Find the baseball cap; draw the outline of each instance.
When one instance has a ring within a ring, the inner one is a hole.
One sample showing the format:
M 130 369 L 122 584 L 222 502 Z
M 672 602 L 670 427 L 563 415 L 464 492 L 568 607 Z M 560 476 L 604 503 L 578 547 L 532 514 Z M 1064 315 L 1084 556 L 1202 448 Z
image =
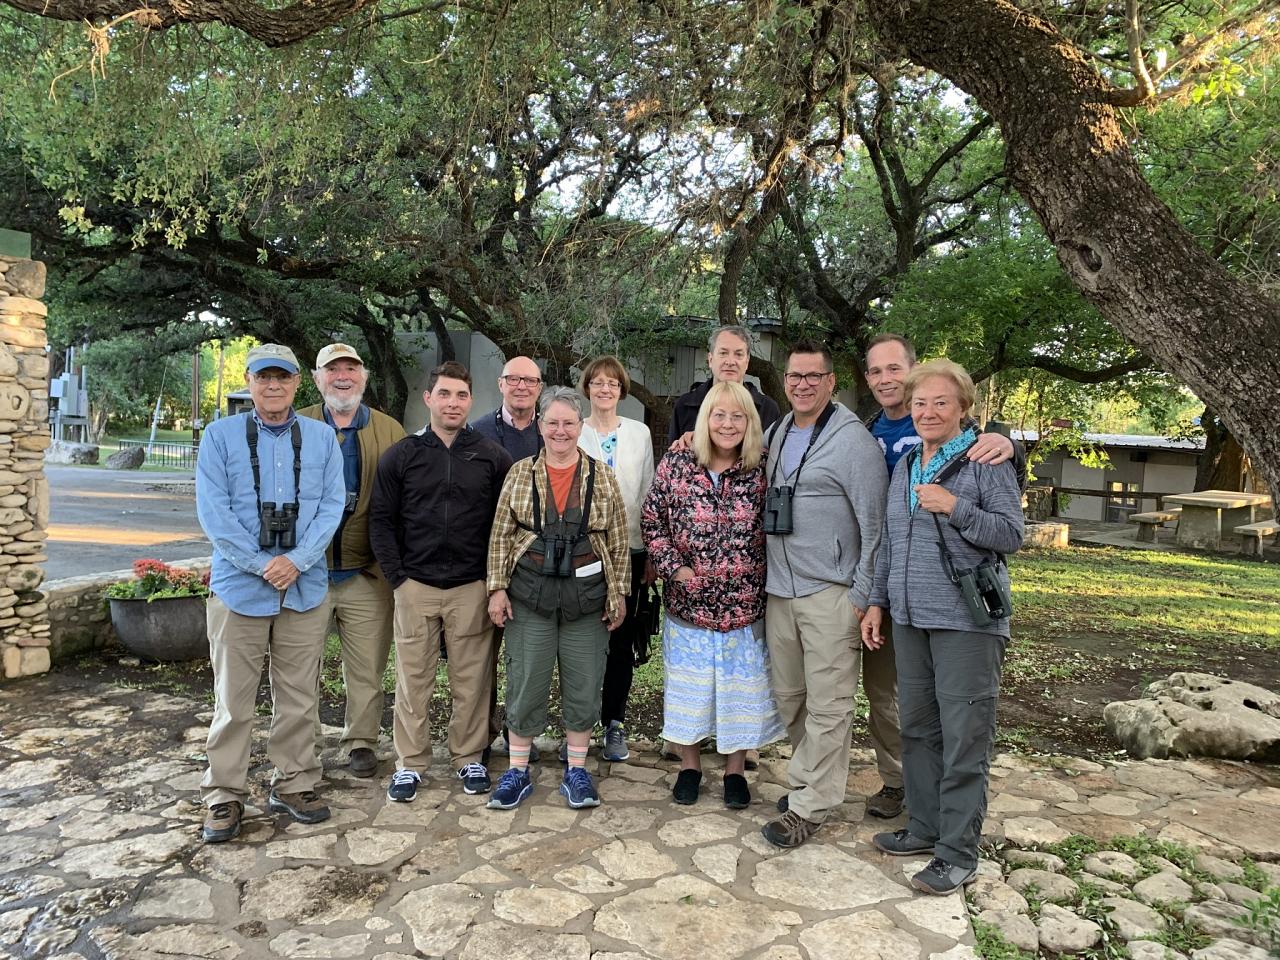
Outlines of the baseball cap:
M 250 350 L 247 356 L 246 369 L 253 374 L 272 367 L 283 369 L 292 374 L 299 373 L 300 366 L 294 352 L 289 348 L 280 344 L 269 343 L 257 346 Z
M 363 362 L 355 348 L 345 343 L 337 342 L 328 345 L 321 350 L 317 356 L 315 369 L 320 370 L 332 361 L 345 358 L 350 359 L 363 366 Z

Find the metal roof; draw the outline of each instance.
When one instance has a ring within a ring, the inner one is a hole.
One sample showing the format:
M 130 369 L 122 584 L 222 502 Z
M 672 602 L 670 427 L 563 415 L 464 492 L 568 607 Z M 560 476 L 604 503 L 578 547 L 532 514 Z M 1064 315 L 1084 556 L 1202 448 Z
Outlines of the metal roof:
M 1206 440 L 1202 437 L 1183 439 L 1172 439 L 1164 436 L 1099 433 L 1086 433 L 1082 434 L 1086 441 L 1104 447 L 1172 451 L 1203 452 Z M 1011 430 L 1011 437 L 1027 442 L 1036 442 L 1040 438 L 1037 430 Z

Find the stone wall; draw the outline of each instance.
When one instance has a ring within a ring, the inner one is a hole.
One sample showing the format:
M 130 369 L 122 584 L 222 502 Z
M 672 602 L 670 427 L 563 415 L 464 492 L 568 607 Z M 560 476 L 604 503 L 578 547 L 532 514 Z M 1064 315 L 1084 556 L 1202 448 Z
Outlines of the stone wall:
M 43 579 L 50 495 L 43 467 L 44 452 L 51 442 L 48 425 L 48 358 L 46 354 L 46 308 L 40 300 L 44 293 L 45 269 L 43 263 L 0 255 L 0 663 L 4 679 L 43 673 L 50 668 L 50 627 L 44 595 L 38 589 Z

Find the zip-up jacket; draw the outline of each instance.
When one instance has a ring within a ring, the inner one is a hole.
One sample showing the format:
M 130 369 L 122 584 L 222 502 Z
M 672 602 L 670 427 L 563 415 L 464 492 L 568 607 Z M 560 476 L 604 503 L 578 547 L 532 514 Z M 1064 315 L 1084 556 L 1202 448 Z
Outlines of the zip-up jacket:
M 506 451 L 471 428 L 464 428 L 448 447 L 430 429 L 397 442 L 379 461 L 370 513 L 369 539 L 387 582 L 394 588 L 409 579 L 444 590 L 485 579 L 488 544 L 496 507 L 512 458 Z
M 668 435 L 668 445 L 694 429 L 700 408 L 714 382 L 712 378 L 697 384 L 688 391 L 677 398 L 673 406 Z M 779 406 L 771 397 L 761 392 L 754 384 L 744 381 L 742 385 L 746 388 L 760 417 L 762 429 L 767 431 L 780 417 Z
M 974 622 L 959 586 L 951 582 L 938 545 L 938 530 L 929 511 L 919 506 L 912 515 L 909 503 L 910 457 L 902 457 L 893 473 L 870 603 L 888 609 L 894 622 L 922 629 L 960 630 L 1010 636 L 1009 619 L 981 625 Z M 958 498 L 950 517 L 937 517 L 957 570 L 964 571 L 995 560 L 992 552 L 1008 555 L 1021 547 L 1024 531 L 1020 492 L 1012 463 L 1008 462 L 993 466 L 967 462 L 955 474 L 944 479 L 942 486 Z M 998 576 L 1008 584 L 1008 568 L 1001 562 Z
M 1025 489 L 1027 482 L 1027 468 L 1025 447 L 1021 442 L 1011 439 L 1013 450 L 1013 455 L 1010 461 L 1014 469 L 1020 489 Z M 885 415 L 883 409 L 863 419 L 863 424 L 869 431 L 873 431 L 875 423 Z M 990 432 L 979 424 L 976 418 L 968 417 L 962 427 L 971 428 L 980 433 Z

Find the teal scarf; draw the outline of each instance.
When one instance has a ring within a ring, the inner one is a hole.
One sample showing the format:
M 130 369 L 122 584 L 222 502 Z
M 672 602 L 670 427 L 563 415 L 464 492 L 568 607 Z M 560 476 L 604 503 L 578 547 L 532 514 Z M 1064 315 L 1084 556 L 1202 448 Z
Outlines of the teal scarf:
M 912 456 L 908 491 L 910 511 L 913 515 L 918 505 L 918 498 L 915 489 L 917 485 L 929 484 L 949 462 L 962 455 L 977 440 L 977 432 L 972 428 L 967 428 L 955 437 L 948 441 L 933 455 L 926 468 L 921 466 L 923 458 L 921 447 L 917 447 Z

